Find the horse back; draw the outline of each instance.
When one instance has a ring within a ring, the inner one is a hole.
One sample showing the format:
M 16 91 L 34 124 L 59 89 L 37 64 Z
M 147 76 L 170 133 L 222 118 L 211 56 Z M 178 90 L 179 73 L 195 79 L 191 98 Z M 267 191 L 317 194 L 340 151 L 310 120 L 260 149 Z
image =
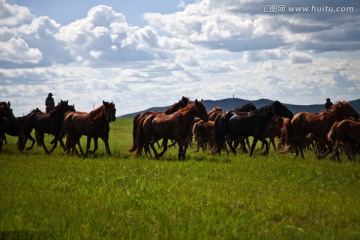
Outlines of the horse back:
M 316 114 L 308 112 L 299 112 L 299 113 L 295 115 L 291 121 L 291 124 L 296 134 L 298 135 L 300 134 L 304 136 L 308 134 L 309 133 L 311 133 L 319 137 L 325 137 L 326 135 L 329 131 L 334 122 L 335 122 L 330 113 L 325 112 L 319 113 L 321 114 Z
M 181 118 L 182 117 L 175 114 L 166 115 L 164 114 L 157 114 L 157 116 L 153 118 L 151 122 L 153 131 L 158 135 L 172 139 L 175 138 L 175 132 L 182 132 L 186 129 L 182 129 Z
M 338 123 L 337 128 L 338 135 L 339 134 L 346 136 L 345 135 L 355 140 L 360 141 L 360 122 L 358 122 L 351 120 L 347 119 Z
M 86 121 L 91 121 L 89 120 L 88 119 L 88 113 L 84 112 L 70 112 L 65 115 L 63 123 L 63 129 L 70 132 L 74 134 L 83 135 L 84 135 L 85 130 L 84 128 Z

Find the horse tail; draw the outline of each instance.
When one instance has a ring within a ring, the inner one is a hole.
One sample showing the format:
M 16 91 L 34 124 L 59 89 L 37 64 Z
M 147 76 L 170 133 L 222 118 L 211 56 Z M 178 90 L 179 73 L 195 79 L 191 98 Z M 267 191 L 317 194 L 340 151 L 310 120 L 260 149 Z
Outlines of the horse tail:
M 133 140 L 132 144 L 128 150 L 130 152 L 135 152 L 133 151 L 137 150 L 137 133 L 139 122 L 139 118 L 141 115 L 142 114 L 138 114 L 134 117 L 133 124 L 133 128 L 132 132 Z
M 135 156 L 140 156 L 141 154 L 142 149 L 144 146 L 144 125 L 143 127 L 146 118 L 141 118 L 138 123 L 136 135 L 136 152 Z
M 217 117 L 216 117 L 214 126 L 215 140 L 218 155 L 219 154 L 220 154 L 225 142 L 225 137 L 227 130 L 228 127 L 227 126 L 225 115 L 221 115 Z
M 285 131 L 285 141 L 286 151 L 291 149 L 292 148 L 297 148 L 297 144 L 298 140 L 295 132 L 295 127 L 298 127 L 293 125 L 297 125 L 297 120 L 299 119 L 289 119 L 289 121 L 285 125 L 283 130 Z M 293 121 L 294 120 L 296 121 Z

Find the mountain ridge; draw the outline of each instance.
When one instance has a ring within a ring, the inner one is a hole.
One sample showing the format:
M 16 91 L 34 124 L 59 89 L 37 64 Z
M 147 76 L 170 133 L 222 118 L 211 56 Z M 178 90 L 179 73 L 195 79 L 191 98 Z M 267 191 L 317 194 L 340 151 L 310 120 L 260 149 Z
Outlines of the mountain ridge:
M 225 98 L 227 99 L 213 100 L 204 100 L 204 105 L 208 111 L 217 106 L 221 107 L 224 111 L 228 111 L 241 106 L 249 102 L 253 103 L 257 108 L 259 108 L 272 103 L 275 100 L 263 99 L 253 100 L 249 100 L 237 98 Z M 299 112 L 308 112 L 317 113 L 323 111 L 324 107 L 325 101 L 324 104 L 299 105 L 295 104 L 290 104 L 284 103 L 285 106 L 288 107 L 290 111 L 292 111 L 294 115 Z M 134 118 L 137 114 L 149 111 L 163 111 L 169 107 L 168 105 L 163 107 L 153 107 L 140 111 L 119 116 L 119 118 Z M 358 113 L 360 113 L 360 99 L 349 101 L 349 102 Z

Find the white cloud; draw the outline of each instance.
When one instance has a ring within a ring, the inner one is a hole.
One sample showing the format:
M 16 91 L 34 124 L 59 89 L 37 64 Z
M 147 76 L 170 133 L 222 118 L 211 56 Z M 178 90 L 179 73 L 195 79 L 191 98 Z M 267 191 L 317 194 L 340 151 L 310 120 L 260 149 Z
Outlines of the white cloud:
M 30 48 L 28 45 L 23 39 L 19 38 L 12 38 L 8 40 L 10 41 L 4 42 L 0 42 L 0 59 L 3 61 L 7 61 L 15 63 L 23 64 L 24 63 L 31 63 L 35 64 L 41 61 L 42 57 L 42 53 L 36 48 Z
M 359 17 L 353 14 L 335 15 L 330 16 L 322 14 L 276 14 L 272 15 L 260 13 L 263 1 L 213 0 L 202 0 L 189 5 L 181 4 L 179 11 L 171 14 L 148 13 L 143 16 L 148 24 L 142 27 L 130 25 L 127 21 L 125 15 L 108 6 L 95 6 L 88 10 L 88 14 L 66 25 L 62 25 L 47 16 L 33 16 L 28 9 L 15 5 L 5 4 L 7 8 L 19 10 L 7 12 L 6 20 L 0 19 L 0 98 L 12 101 L 15 113 L 27 113 L 35 107 L 44 107 L 44 99 L 49 91 L 53 92 L 56 100 L 69 100 L 78 110 L 87 111 L 104 100 L 113 101 L 117 104 L 117 115 L 142 110 L 148 107 L 170 105 L 184 95 L 192 98 L 219 99 L 233 96 L 248 99 L 268 98 L 281 100 L 285 102 L 306 104 L 322 102 L 328 96 L 334 96 L 334 100 L 348 100 L 357 98 L 360 91 L 360 80 L 358 51 L 360 47 L 356 23 Z M 20 10 L 24 12 L 21 17 L 15 16 Z
M 30 21 L 34 16 L 30 11 L 28 8 L 20 6 L 15 4 L 11 5 L 5 2 L 5 0 L 0 0 L 0 27 L 5 26 L 14 26 Z

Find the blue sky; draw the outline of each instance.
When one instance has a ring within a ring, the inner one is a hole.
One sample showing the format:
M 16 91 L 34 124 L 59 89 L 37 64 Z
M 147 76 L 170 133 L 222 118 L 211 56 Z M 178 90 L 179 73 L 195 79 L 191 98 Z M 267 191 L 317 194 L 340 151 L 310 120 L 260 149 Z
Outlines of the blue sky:
M 144 26 L 142 15 L 148 12 L 158 12 L 164 14 L 171 13 L 179 10 L 181 3 L 179 0 L 158 0 L 154 1 L 138 0 L 134 0 L 129 3 L 129 1 L 121 0 L 87 0 L 83 1 L 75 0 L 53 0 L 49 1 L 39 0 L 13 0 L 8 2 L 27 7 L 37 15 L 40 16 L 48 16 L 53 19 L 62 24 L 68 24 L 77 19 L 86 17 L 88 10 L 97 5 L 107 5 L 112 7 L 116 11 L 124 13 L 128 22 L 133 25 Z M 195 2 L 195 0 L 189 0 L 185 1 L 182 1 L 182 4 L 186 4 Z
M 61 1 L 19 0 L 0 0 L 0 96 L 2 101 L 11 101 L 15 115 L 26 114 L 36 107 L 44 109 L 44 102 L 48 92 L 52 92 L 56 101 L 67 100 L 80 111 L 90 111 L 93 107 L 101 104 L 103 99 L 116 103 L 117 115 L 143 110 L 153 106 L 166 106 L 178 101 L 183 95 L 191 98 L 218 99 L 237 97 L 251 100 L 266 98 L 294 104 L 306 104 L 323 103 L 328 96 L 332 101 L 360 99 L 360 28 L 360 2 L 356 0 L 301 0 L 226 0 L 222 1 L 212 0 L 184 1 L 176 0 L 139 0 L 135 1 L 105 0 L 65 0 Z

